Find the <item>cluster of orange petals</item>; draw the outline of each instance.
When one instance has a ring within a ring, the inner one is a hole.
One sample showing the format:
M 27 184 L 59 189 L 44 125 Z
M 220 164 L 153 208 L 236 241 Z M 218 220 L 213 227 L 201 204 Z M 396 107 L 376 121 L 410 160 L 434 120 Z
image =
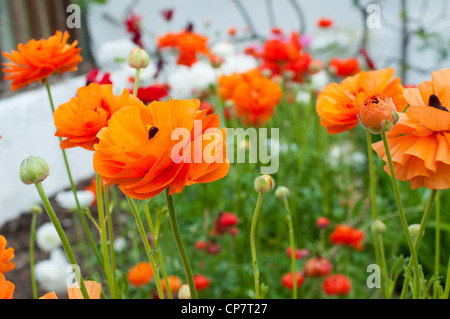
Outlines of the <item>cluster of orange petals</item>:
M 400 120 L 387 134 L 388 141 L 397 179 L 410 182 L 413 189 L 421 187 L 440 190 L 450 188 L 450 81 L 450 69 L 445 69 L 433 72 L 431 81 L 426 81 L 419 84 L 418 88 L 411 88 L 405 89 L 404 95 L 410 106 L 405 113 L 400 113 Z M 379 142 L 374 144 L 373 148 L 382 159 L 387 162 L 384 146 Z M 387 163 L 385 167 L 386 172 L 390 173 Z
M 147 262 L 139 262 L 139 263 L 132 267 L 128 273 L 127 278 L 130 283 L 134 286 L 142 286 L 142 285 L 150 283 L 153 277 L 153 270 L 151 264 Z
M 110 118 L 115 112 L 124 107 L 132 105 L 144 105 L 140 100 L 125 89 L 121 95 L 113 95 L 113 86 L 108 84 L 101 85 L 96 83 L 92 83 L 85 87 L 82 87 L 77 90 L 77 96 L 73 98 L 68 102 L 61 105 L 54 111 L 54 120 L 57 130 L 55 135 L 64 139 L 60 143 L 61 148 L 64 149 L 79 146 L 88 150 L 94 150 L 94 146 L 98 141 L 97 134 L 102 128 L 107 126 Z
M 331 58 L 328 64 L 329 71 L 333 74 L 340 77 L 349 76 L 357 74 L 360 70 L 359 62 L 357 58 L 339 59 L 341 58 Z
M 15 263 L 10 261 L 14 258 L 14 248 L 10 247 L 6 249 L 7 241 L 4 236 L 0 235 L 0 273 L 3 274 L 8 272 L 14 269 L 15 267 Z
M 190 66 L 197 61 L 197 54 L 201 54 L 210 55 L 210 51 L 208 45 L 208 38 L 202 35 L 189 31 L 185 31 L 174 33 L 170 32 L 158 38 L 157 43 L 159 49 L 170 47 L 171 48 L 176 48 L 179 52 L 177 64 Z
M 300 41 L 300 36 L 297 32 L 292 32 L 290 37 L 284 39 L 284 36 L 280 35 L 266 41 L 262 51 L 260 54 L 255 55 L 263 60 L 263 62 L 260 67 L 261 70 L 267 69 L 271 70 L 272 74 L 277 75 L 285 73 L 286 71 L 293 72 L 292 81 L 303 82 L 304 78 L 304 74 L 308 71 L 309 65 L 312 60 L 312 58 L 309 53 L 303 51 Z
M 283 93 L 281 87 L 276 83 L 268 78 L 264 77 L 259 70 L 254 69 L 244 73 L 236 73 L 226 76 L 221 76 L 218 81 L 218 93 L 224 101 L 231 99 L 234 103 L 237 115 L 242 118 L 247 123 L 262 125 L 273 116 L 276 107 L 279 103 Z
M 11 282 L 6 280 L 4 275 L 2 274 L 4 273 L 0 273 L 0 300 L 5 299 L 13 299 L 13 294 L 15 289 L 15 285 Z
M 95 281 L 84 281 L 85 286 L 88 293 L 89 299 L 100 299 L 101 293 L 101 284 Z M 69 299 L 84 299 L 80 288 L 78 283 L 76 281 L 73 286 L 69 286 L 67 287 L 68 291 L 68 295 Z M 40 299 L 59 299 L 54 291 L 52 291 L 39 298 Z
M 148 107 L 141 105 L 129 106 L 118 111 L 110 118 L 108 126 L 98 132 L 99 143 L 94 146 L 95 150 L 93 161 L 95 170 L 102 178 L 107 186 L 117 184 L 124 194 L 136 199 L 147 199 L 156 195 L 168 187 L 171 195 L 181 192 L 184 187 L 197 183 L 208 183 L 224 177 L 229 171 L 229 162 L 226 158 L 226 128 L 219 129 L 220 119 L 217 114 L 206 115 L 208 110 L 199 110 L 200 100 L 174 100 L 168 101 L 154 101 Z
M 167 278 L 167 279 L 169 286 L 171 292 L 178 292 L 183 283 L 181 278 L 177 276 L 172 275 L 168 275 Z M 161 279 L 161 287 L 164 292 L 168 292 L 167 291 L 166 283 L 164 279 Z
M 329 134 L 335 134 L 350 130 L 357 126 L 359 122 L 358 116 L 360 107 L 366 98 L 375 94 L 381 94 L 392 99 L 396 107 L 398 112 L 404 111 L 408 103 L 403 96 L 404 87 L 401 84 L 399 78 L 394 78 L 394 68 L 388 68 L 375 71 L 362 71 L 355 75 L 347 78 L 339 84 L 337 83 L 330 83 L 322 90 L 318 97 L 316 104 L 316 110 L 321 119 L 320 124 L 326 128 Z
M 68 32 L 57 31 L 56 34 L 46 39 L 37 40 L 33 39 L 25 44 L 19 44 L 16 51 L 14 50 L 10 53 L 4 52 L 3 54 L 10 62 L 4 64 L 5 80 L 12 80 L 11 86 L 11 90 L 15 90 L 26 86 L 36 81 L 43 81 L 55 72 L 62 73 L 77 70 L 77 66 L 82 60 L 80 53 L 81 48 L 76 48 L 77 40 L 70 44 L 67 43 L 69 36 Z
M 331 233 L 330 238 L 331 243 L 338 245 L 343 245 L 352 247 L 358 250 L 362 250 L 363 248 L 362 242 L 364 238 L 364 232 L 356 229 L 350 226 L 340 224 L 336 226 L 333 232 Z

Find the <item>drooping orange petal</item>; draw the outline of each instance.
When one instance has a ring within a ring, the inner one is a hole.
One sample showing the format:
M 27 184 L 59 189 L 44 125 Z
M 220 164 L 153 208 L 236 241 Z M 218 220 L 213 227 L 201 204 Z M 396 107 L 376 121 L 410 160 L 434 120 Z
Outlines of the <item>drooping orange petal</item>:
M 100 299 L 101 293 L 101 284 L 95 281 L 84 281 L 84 283 L 90 299 Z M 84 299 L 80 288 L 78 282 L 75 282 L 73 286 L 68 286 L 68 295 L 69 299 Z
M 39 298 L 40 299 L 58 299 L 58 298 L 55 292 L 53 291 L 51 292 L 50 292 Z

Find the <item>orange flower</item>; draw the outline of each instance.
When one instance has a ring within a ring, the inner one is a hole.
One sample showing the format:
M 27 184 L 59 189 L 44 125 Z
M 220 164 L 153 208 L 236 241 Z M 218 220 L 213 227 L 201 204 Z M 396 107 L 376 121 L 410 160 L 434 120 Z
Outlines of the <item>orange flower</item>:
M 404 89 L 400 82 L 399 78 L 392 79 L 395 71 L 391 68 L 367 72 L 361 71 L 356 75 L 346 78 L 341 84 L 331 83 L 326 86 L 319 95 L 316 104 L 316 110 L 321 119 L 321 125 L 325 127 L 329 134 L 335 134 L 352 129 L 358 125 L 359 120 L 357 116 L 359 113 L 361 105 L 367 97 L 371 96 L 378 93 L 391 98 L 396 106 L 398 113 L 407 107 L 407 103 L 403 96 Z
M 90 299 L 100 299 L 101 293 L 101 284 L 97 282 L 93 281 L 84 281 L 84 283 Z M 76 281 L 73 286 L 68 286 L 68 295 L 69 299 L 84 299 L 80 288 L 78 283 Z M 39 298 L 40 299 L 59 299 L 54 291 L 52 291 Z
M 0 235 L 0 273 L 4 274 L 14 269 L 15 267 L 15 263 L 10 261 L 14 258 L 14 248 L 10 247 L 6 249 L 7 241 L 4 236 Z
M 320 18 L 317 23 L 319 27 L 323 28 L 327 28 L 332 26 L 333 24 L 333 20 L 329 18 Z
M 358 59 L 354 58 L 344 59 L 336 58 L 332 58 L 329 62 L 329 66 L 330 72 L 336 75 L 336 76 L 340 76 L 342 77 L 354 75 L 360 71 Z
M 208 183 L 224 177 L 228 173 L 229 163 L 226 157 L 226 128 L 218 129 L 221 120 L 217 114 L 205 115 L 209 110 L 198 111 L 200 104 L 199 100 L 154 101 L 147 107 L 140 105 L 127 107 L 117 112 L 111 117 L 108 127 L 101 130 L 97 136 L 100 141 L 95 147 L 94 160 L 94 169 L 103 179 L 106 185 L 117 184 L 124 194 L 137 199 L 145 199 L 155 196 L 168 187 L 171 195 L 181 192 L 184 187 L 197 183 Z
M 375 94 L 375 95 L 368 97 L 363 103 L 360 108 L 360 112 L 359 117 L 363 126 L 367 128 L 368 130 L 374 134 L 378 134 L 389 131 L 398 121 L 399 117 L 392 99 L 387 97 L 380 94 Z
M 333 244 L 342 245 L 346 245 L 354 248 L 358 250 L 362 250 L 363 246 L 362 247 L 362 242 L 364 238 L 364 232 L 356 229 L 350 226 L 340 224 L 336 226 L 334 230 L 330 236 L 330 240 Z
M 348 295 L 351 291 L 352 287 L 352 283 L 349 278 L 342 274 L 335 274 L 330 276 L 325 280 L 323 284 L 323 288 L 324 292 L 328 295 Z
M 211 54 L 208 45 L 208 38 L 199 34 L 193 32 L 187 31 L 177 33 L 168 33 L 158 38 L 158 47 L 161 49 L 166 47 L 170 47 L 178 49 L 179 53 L 177 64 L 190 66 L 197 61 L 197 54 L 201 53 L 207 55 Z
M 234 102 L 237 114 L 247 123 L 258 124 L 262 125 L 273 116 L 276 107 L 279 103 L 283 93 L 281 88 L 278 84 L 267 78 L 262 76 L 260 70 L 253 70 L 240 74 L 233 74 L 229 76 L 223 76 L 218 80 L 219 85 L 218 92 L 224 100 L 230 99 Z
M 171 275 L 167 276 L 168 281 L 171 292 L 178 292 L 183 283 L 181 279 L 177 276 L 176 276 Z M 166 283 L 164 279 L 161 279 L 161 286 L 163 291 L 166 292 L 167 292 L 167 290 Z
M 138 264 L 131 268 L 127 276 L 128 281 L 134 286 L 139 286 L 150 283 L 152 279 L 153 275 L 153 271 L 150 263 L 146 262 L 139 262 Z
M 450 86 L 448 82 L 450 75 L 450 69 L 445 69 L 433 72 L 431 81 L 422 82 L 417 88 L 407 88 L 403 94 L 411 106 L 404 113 L 400 113 L 400 120 L 387 135 L 390 150 L 397 179 L 410 182 L 412 189 L 423 187 L 440 190 L 450 188 Z M 387 162 L 384 146 L 381 142 L 373 144 L 373 148 L 382 159 Z M 385 171 L 390 173 L 388 165 L 385 165 Z
M 293 276 L 293 272 L 291 272 L 289 273 L 284 275 L 281 280 L 282 285 L 286 287 L 287 288 L 292 290 L 294 286 L 294 284 L 293 280 L 294 280 Z M 297 287 L 300 287 L 303 283 L 304 282 L 304 278 L 302 274 L 298 272 L 296 272 L 296 279 Z
M 143 105 L 141 101 L 133 95 L 130 94 L 128 90 L 124 90 L 121 95 L 113 95 L 113 89 L 112 85 L 100 85 L 96 83 L 92 83 L 77 90 L 77 97 L 72 98 L 70 101 L 59 106 L 54 113 L 54 120 L 57 130 L 55 135 L 65 139 L 61 141 L 60 146 L 63 149 L 79 146 L 88 150 L 94 150 L 94 146 L 98 141 L 97 134 L 102 128 L 107 126 L 109 120 L 114 113 L 125 106 L 134 105 Z
M 6 280 L 4 275 L 2 274 L 4 273 L 0 273 L 0 299 L 13 299 L 13 294 L 15 289 L 15 285 L 11 282 Z
M 27 43 L 18 45 L 17 51 L 13 50 L 11 53 L 3 52 L 4 56 L 12 62 L 2 64 L 6 67 L 2 70 L 6 75 L 4 80 L 12 80 L 11 86 L 11 90 L 15 90 L 26 86 L 33 82 L 37 81 L 44 82 L 46 78 L 56 72 L 63 73 L 77 70 L 77 66 L 82 60 L 80 53 L 81 48 L 75 48 L 78 41 L 74 41 L 71 45 L 67 43 L 69 36 L 68 32 L 57 31 L 56 34 L 47 39 L 31 40 Z

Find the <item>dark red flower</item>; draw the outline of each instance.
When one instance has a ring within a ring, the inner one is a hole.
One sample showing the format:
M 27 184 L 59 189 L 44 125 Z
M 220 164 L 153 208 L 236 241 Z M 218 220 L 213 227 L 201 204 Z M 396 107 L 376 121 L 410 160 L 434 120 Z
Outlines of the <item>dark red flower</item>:
M 213 240 L 210 240 L 206 245 L 206 252 L 211 255 L 215 255 L 221 252 L 221 245 L 217 243 Z
M 375 64 L 373 60 L 369 55 L 366 48 L 361 46 L 360 53 L 363 57 L 366 63 L 369 70 L 375 70 L 376 68 Z
M 208 110 L 206 114 L 209 115 L 213 113 L 214 113 L 215 110 L 214 109 L 213 105 L 208 102 L 203 100 L 200 105 L 199 110 Z
M 161 14 L 166 21 L 169 22 L 172 20 L 174 12 L 174 9 L 171 8 L 167 9 L 161 10 Z
M 128 17 L 126 18 L 125 23 L 127 30 L 132 36 L 132 41 L 137 45 L 140 47 L 143 47 L 142 39 L 142 35 L 141 22 L 142 17 L 137 15 L 132 11 L 130 11 Z
M 112 84 L 111 80 L 110 79 L 110 74 L 109 72 L 105 72 L 101 78 L 99 80 L 99 73 L 100 73 L 99 69 L 95 68 L 94 68 L 87 74 L 86 79 L 86 85 L 87 87 L 90 83 L 107 84 Z
M 163 87 L 159 85 L 152 85 L 154 86 L 150 86 L 143 88 L 142 87 L 138 88 L 137 96 L 144 104 L 148 104 L 154 101 L 158 101 L 163 98 L 167 96 L 168 96 L 168 94 L 167 90 Z

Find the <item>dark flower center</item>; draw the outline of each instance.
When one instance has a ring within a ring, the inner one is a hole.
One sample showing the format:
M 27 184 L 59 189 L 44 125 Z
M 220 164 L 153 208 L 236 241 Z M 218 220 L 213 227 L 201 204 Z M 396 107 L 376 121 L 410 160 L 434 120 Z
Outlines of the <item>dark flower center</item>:
M 428 106 L 439 109 L 443 111 L 445 111 L 449 112 L 448 109 L 443 106 L 442 105 L 439 99 L 436 95 L 432 94 L 429 98 Z
M 157 127 L 153 126 L 149 129 L 149 136 L 148 134 L 149 140 L 153 138 L 157 133 L 160 130 Z

